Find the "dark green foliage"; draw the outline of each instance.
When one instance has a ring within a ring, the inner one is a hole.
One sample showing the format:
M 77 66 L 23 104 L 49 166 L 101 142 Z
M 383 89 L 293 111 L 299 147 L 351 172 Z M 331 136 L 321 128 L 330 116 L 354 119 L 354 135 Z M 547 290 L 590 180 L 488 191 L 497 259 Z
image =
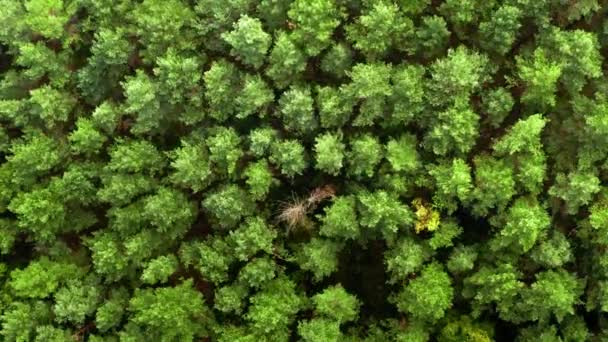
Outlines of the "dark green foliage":
M 0 317 L 0 340 L 21 342 L 258 341 L 379 342 L 608 341 L 608 190 L 608 91 L 605 60 L 608 44 L 607 2 L 592 0 L 35 0 L 0 0 Z

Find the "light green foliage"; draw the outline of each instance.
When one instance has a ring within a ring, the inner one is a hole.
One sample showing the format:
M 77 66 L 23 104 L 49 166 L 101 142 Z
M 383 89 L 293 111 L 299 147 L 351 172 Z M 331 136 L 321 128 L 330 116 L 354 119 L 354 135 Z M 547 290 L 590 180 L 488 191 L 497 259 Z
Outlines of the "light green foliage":
M 589 208 L 590 213 L 589 216 L 589 224 L 593 229 L 595 235 L 593 241 L 600 244 L 608 244 L 608 208 L 604 199 L 603 198 Z
M 269 66 L 266 71 L 266 73 L 274 82 L 279 89 L 284 89 L 297 80 L 306 67 L 306 58 L 302 51 L 296 46 L 291 36 L 284 32 L 278 32 L 275 42 L 268 59 Z
M 141 276 L 141 278 L 144 283 L 153 285 L 154 284 L 167 282 L 168 278 L 177 271 L 179 266 L 177 258 L 173 255 L 164 255 L 151 260 L 150 260 L 145 267 Z
M 383 149 L 378 139 L 371 135 L 366 134 L 352 139 L 350 142 L 350 148 L 346 155 L 348 168 L 347 171 L 350 175 L 357 177 L 371 177 L 374 175 L 376 167 L 383 157 Z
M 132 321 L 145 328 L 146 336 L 162 341 L 189 340 L 206 336 L 206 330 L 210 317 L 209 309 L 205 305 L 201 294 L 192 288 L 192 281 L 188 280 L 183 283 L 174 287 L 164 287 L 153 289 L 138 289 L 130 300 L 128 309 L 132 316 Z
M 278 184 L 278 181 L 272 176 L 274 176 L 267 161 L 263 159 L 251 164 L 245 169 L 244 174 L 246 178 L 246 182 L 249 187 L 249 192 L 254 200 L 263 200 L 269 192 L 271 187 Z
M 164 166 L 165 162 L 163 157 L 152 143 L 144 140 L 133 141 L 129 140 L 120 140 L 117 144 L 113 145 L 110 151 L 110 161 L 105 168 L 110 171 L 116 172 L 135 173 L 146 173 L 153 174 L 160 171 Z
M 319 170 L 335 176 L 339 174 L 343 164 L 345 146 L 341 141 L 341 133 L 334 134 L 328 133 L 315 137 L 315 146 L 314 146 L 316 157 L 316 163 L 315 167 Z
M 180 260 L 184 266 L 194 265 L 201 274 L 203 278 L 217 284 L 224 282 L 228 279 L 228 271 L 230 266 L 235 259 L 232 253 L 232 249 L 222 238 L 214 238 L 201 242 L 197 242 L 189 244 L 184 244 L 180 250 Z
M 432 104 L 438 106 L 449 104 L 458 99 L 467 99 L 475 91 L 480 88 L 487 76 L 488 58 L 484 55 L 471 51 L 461 45 L 456 49 L 450 49 L 446 56 L 434 62 L 430 67 L 430 71 L 432 78 L 428 85 L 429 89 L 427 96 L 428 101 Z
M 353 62 L 353 53 L 348 45 L 339 43 L 332 46 L 329 50 L 323 57 L 321 64 L 321 70 L 326 73 L 334 76 L 341 79 L 346 76 L 348 71 L 351 67 Z
M 463 233 L 463 228 L 458 225 L 455 221 L 451 220 L 446 220 L 441 223 L 438 229 L 433 232 L 432 238 L 428 240 L 429 247 L 434 250 L 441 248 L 452 247 L 453 245 L 453 240 Z
M 354 47 L 361 51 L 371 60 L 383 57 L 387 53 L 389 49 L 403 43 L 406 38 L 412 34 L 413 24 L 411 20 L 400 13 L 397 5 L 383 2 L 377 2 L 361 15 L 356 22 L 347 27 L 346 31 L 348 39 L 352 42 Z
M 548 268 L 556 268 L 562 266 L 566 263 L 570 262 L 573 258 L 573 254 L 571 249 L 571 245 L 565 235 L 559 232 L 555 232 L 549 240 L 544 241 L 539 245 L 536 246 L 531 252 L 531 257 L 535 262 Z
M 240 315 L 243 310 L 243 304 L 244 300 L 248 294 L 248 290 L 247 287 L 237 283 L 235 284 L 227 285 L 218 289 L 215 296 L 214 308 L 224 313 L 235 313 Z
M 302 269 L 312 272 L 314 277 L 314 281 L 320 281 L 338 270 L 338 254 L 343 247 L 342 244 L 328 239 L 318 238 L 313 238 L 313 239 L 299 247 L 297 258 L 298 263 Z
M 300 294 L 296 293 L 296 285 L 290 280 L 285 277 L 279 277 L 267 283 L 262 290 L 258 292 L 250 298 L 250 305 L 249 310 L 245 316 L 246 320 L 250 322 L 252 329 L 258 334 L 263 335 L 281 333 L 294 320 L 296 313 L 302 309 L 304 302 Z
M 239 273 L 238 278 L 239 281 L 253 288 L 259 288 L 275 277 L 277 269 L 276 263 L 268 257 L 263 257 L 259 258 L 255 258 L 246 264 Z
M 413 215 L 410 209 L 405 205 L 400 202 L 396 195 L 381 190 L 371 193 L 363 193 L 357 196 L 360 203 L 359 209 L 360 219 L 359 221 L 361 226 L 369 229 L 373 232 L 380 232 L 384 238 L 390 241 L 393 240 L 396 234 L 401 227 L 410 226 L 413 222 Z
M 55 320 L 60 323 L 69 322 L 77 324 L 83 324 L 86 318 L 94 313 L 100 300 L 101 293 L 98 287 L 93 283 L 82 281 L 70 281 L 63 287 L 56 292 L 54 296 L 55 302 L 53 309 L 55 316 Z
M 26 268 L 13 270 L 10 274 L 10 280 L 8 284 L 13 292 L 17 297 L 28 298 L 45 298 L 53 293 L 67 280 L 80 274 L 81 270 L 76 266 L 71 264 L 56 263 L 44 257 L 29 264 Z
M 131 52 L 131 48 L 128 41 L 125 36 L 126 32 L 121 27 L 117 28 L 104 27 L 95 33 L 95 40 L 91 48 L 91 51 L 94 57 L 93 64 L 118 65 L 125 63 L 128 59 Z
M 15 222 L 11 220 L 7 219 L 0 219 L 0 254 L 4 255 L 9 254 L 12 250 L 14 246 L 17 237 L 17 233 L 14 228 Z
M 445 311 L 450 308 L 454 293 L 449 275 L 444 271 L 440 265 L 436 263 L 432 263 L 425 267 L 417 278 L 410 281 L 394 299 L 397 307 L 402 312 L 409 313 L 415 318 L 432 322 L 439 320 L 445 315 Z
M 473 269 L 477 258 L 478 254 L 473 247 L 469 246 L 464 246 L 460 245 L 455 248 L 451 254 L 448 260 L 447 265 L 448 270 L 453 273 L 460 273 L 468 271 Z
M 47 188 L 43 188 L 34 190 L 30 192 L 21 193 L 10 202 L 8 209 L 18 216 L 18 225 L 21 229 L 31 231 L 38 239 L 43 240 L 50 241 L 60 232 L 65 229 L 64 225 L 67 219 L 67 214 L 66 209 L 58 195 Z
M 551 222 L 549 215 L 544 208 L 534 201 L 524 197 L 520 197 L 514 201 L 505 215 L 505 222 L 500 231 L 499 236 L 496 237 L 493 248 L 501 248 L 509 246 L 513 246 L 518 252 L 524 253 L 530 250 L 535 244 L 543 232 L 547 230 Z
M 486 116 L 483 121 L 488 123 L 493 127 L 499 127 L 501 124 L 510 113 L 515 103 L 512 94 L 505 88 L 500 88 L 492 89 L 483 96 L 483 103 L 484 111 Z
M 349 74 L 352 82 L 342 87 L 345 95 L 353 99 L 360 104 L 359 111 L 359 115 L 353 122 L 353 126 L 370 126 L 374 124 L 374 121 L 380 117 L 385 109 L 387 98 L 392 95 L 392 88 L 390 84 L 391 74 L 392 69 L 391 66 L 383 63 L 376 63 L 372 64 L 358 64 L 354 66 Z
M 222 38 L 232 47 L 231 54 L 243 62 L 252 66 L 257 69 L 261 66 L 263 62 L 270 45 L 271 39 L 270 35 L 265 32 L 259 19 L 254 18 L 244 15 L 234 24 L 234 28 L 231 32 L 222 34 Z
M 120 323 L 123 317 L 128 301 L 128 293 L 124 289 L 120 289 L 112 292 L 110 298 L 104 301 L 98 308 L 96 312 L 95 319 L 96 326 L 101 332 L 117 327 Z
M 71 6 L 62 0 L 30 0 L 25 3 L 26 14 L 24 19 L 25 21 L 25 25 L 34 33 L 42 34 L 44 36 L 50 39 L 60 39 L 64 34 L 64 26 L 75 10 L 75 6 Z
M 170 188 L 160 187 L 156 194 L 147 197 L 144 201 L 144 214 L 151 224 L 161 233 L 166 234 L 173 239 L 180 236 L 189 229 L 195 218 L 196 209 L 193 203 L 180 191 Z
M 241 261 L 247 261 L 261 250 L 272 255 L 273 249 L 273 241 L 277 236 L 277 232 L 267 225 L 265 221 L 259 217 L 253 217 L 248 219 L 235 230 L 231 231 L 229 237 L 229 242 L 234 248 L 234 256 Z
M 144 56 L 151 60 L 163 54 L 169 46 L 179 46 L 180 42 L 175 40 L 176 37 L 184 36 L 189 37 L 189 27 L 193 25 L 194 14 L 190 8 L 181 0 L 171 0 L 167 1 L 153 0 L 145 0 L 134 9 L 133 15 L 136 25 L 135 31 L 140 37 L 142 43 L 145 47 Z M 187 46 L 187 39 L 181 43 Z
M 453 23 L 458 24 L 466 24 L 471 22 L 476 19 L 476 14 L 475 12 L 477 5 L 474 1 L 468 0 L 461 1 L 457 0 L 446 0 L 439 8 Z
M 300 321 L 298 324 L 298 332 L 304 341 L 309 342 L 315 342 L 330 341 L 335 342 L 340 341 L 343 337 L 341 332 L 339 323 L 330 319 L 318 318 L 314 318 L 308 321 Z
M 36 329 L 36 337 L 35 341 L 38 342 L 48 341 L 49 342 L 61 342 L 71 340 L 73 335 L 71 331 L 53 327 L 54 326 L 48 325 L 40 326 Z
M 471 196 L 474 200 L 473 209 L 474 214 L 482 216 L 487 215 L 490 209 L 497 209 L 499 212 L 504 210 L 515 193 L 515 183 L 513 171 L 506 161 L 502 159 L 496 159 L 486 156 L 482 156 L 474 159 L 475 169 L 475 176 L 474 187 Z
M 140 70 L 136 75 L 130 77 L 122 83 L 125 95 L 127 99 L 125 105 L 125 111 L 136 117 L 136 122 L 132 129 L 134 133 L 138 134 L 149 133 L 154 130 L 160 128 L 163 119 L 160 106 L 160 102 L 157 96 L 157 86 L 152 79 Z
M 474 146 L 479 133 L 479 115 L 472 110 L 469 106 L 460 102 L 444 111 L 438 112 L 431 122 L 431 126 L 424 138 L 423 145 L 429 150 L 438 155 L 443 156 L 453 153 L 464 155 L 469 152 Z
M 218 227 L 225 228 L 230 228 L 234 227 L 245 217 L 251 215 L 254 211 L 255 205 L 245 190 L 236 185 L 226 185 L 209 194 L 202 202 L 203 207 L 216 221 Z
M 515 125 L 511 127 L 507 134 L 494 145 L 494 150 L 501 154 L 507 153 L 511 154 L 522 151 L 535 149 L 540 147 L 540 134 L 548 121 L 539 114 L 535 114 L 525 119 L 520 119 Z
M 425 73 L 424 68 L 413 65 L 407 65 L 406 67 L 393 70 L 391 77 L 391 82 L 393 85 L 393 95 L 390 100 L 392 108 L 391 122 L 396 125 L 403 123 L 408 123 L 424 110 L 425 106 L 424 89 L 424 81 L 423 77 Z
M 201 91 L 199 84 L 202 75 L 200 74 L 201 65 L 200 61 L 195 57 L 179 53 L 173 49 L 169 49 L 165 55 L 157 59 L 157 66 L 154 70 L 154 74 L 158 77 L 158 92 L 164 96 L 166 96 L 171 104 L 178 104 L 187 100 L 195 105 L 200 104 L 200 95 L 197 93 Z
M 343 97 L 344 88 L 336 88 L 327 86 L 325 87 L 319 87 L 317 90 L 316 104 L 319 112 L 320 122 L 321 126 L 325 128 L 338 128 L 344 126 L 351 116 L 351 109 L 355 100 Z
M 555 183 L 549 190 L 550 195 L 561 199 L 565 202 L 567 212 L 571 214 L 577 213 L 580 207 L 589 204 L 592 200 L 594 195 L 600 191 L 600 181 L 594 174 L 590 173 L 576 171 L 565 175 L 560 173 L 556 176 Z
M 214 165 L 217 171 L 232 177 L 236 172 L 237 165 L 243 154 L 241 146 L 241 138 L 233 128 L 219 127 L 206 140 L 206 144 L 210 152 L 209 159 Z
M 92 238 L 87 241 L 87 245 L 91 252 L 91 257 L 95 272 L 110 279 L 119 279 L 124 276 L 124 273 L 128 266 L 129 261 L 128 260 L 123 249 L 118 235 L 107 232 L 95 234 Z
M 205 72 L 203 77 L 205 85 L 205 96 L 209 104 L 209 115 L 214 119 L 220 122 L 224 122 L 236 113 L 237 108 L 237 104 L 234 100 L 234 94 L 238 92 L 241 75 L 237 68 L 232 64 L 224 60 L 214 61 L 209 70 Z
M 420 157 L 416 149 L 417 145 L 416 137 L 410 134 L 406 134 L 397 139 L 390 139 L 386 146 L 386 158 L 389 162 L 393 171 L 400 172 L 402 171 L 409 172 L 415 171 L 420 165 Z
M 51 313 L 50 309 L 46 303 L 41 301 L 37 301 L 30 304 L 24 302 L 14 301 L 4 310 L 0 319 L 2 322 L 2 329 L 0 333 L 6 340 L 17 341 L 27 341 L 32 340 L 35 329 L 44 324 L 50 320 Z
M 322 224 L 320 228 L 320 234 L 327 237 L 347 239 L 356 239 L 360 234 L 356 211 L 356 198 L 353 196 L 339 196 L 334 199 L 331 205 L 325 208 L 323 216 L 319 215 Z
M 73 109 L 75 104 L 75 99 L 68 94 L 60 91 L 49 86 L 44 86 L 30 91 L 30 102 L 32 109 L 32 114 L 37 118 L 45 122 L 46 126 L 51 128 L 68 121 L 69 116 Z
M 197 21 L 195 26 L 199 37 L 206 41 L 205 46 L 213 51 L 220 51 L 227 52 L 228 48 L 225 42 L 221 37 L 222 33 L 229 31 L 233 28 L 233 24 L 238 21 L 241 16 L 246 13 L 254 7 L 254 2 L 250 0 L 230 0 L 226 1 L 208 0 L 201 0 L 196 2 L 194 8 L 197 15 Z
M 509 52 L 516 38 L 521 25 L 520 19 L 523 15 L 522 10 L 514 6 L 507 5 L 503 5 L 494 12 L 489 20 L 484 22 L 480 23 L 479 28 L 482 39 L 481 44 L 485 49 L 496 52 L 503 55 Z
M 385 253 L 384 261 L 386 265 L 386 269 L 390 274 L 390 281 L 393 283 L 398 283 L 407 279 L 408 275 L 418 271 L 422 268 L 424 262 L 427 261 L 430 256 L 429 250 L 423 245 L 411 238 L 401 238 L 390 250 Z
M 308 56 L 316 56 L 330 44 L 332 35 L 334 30 L 340 23 L 343 14 L 336 1 L 326 0 L 315 0 L 311 1 L 301 0 L 295 0 L 290 6 L 288 13 L 289 18 L 293 23 L 295 27 L 292 34 L 293 41 L 300 46 Z
M 279 100 L 280 112 L 283 123 L 288 130 L 291 130 L 301 134 L 306 134 L 315 131 L 318 125 L 317 119 L 314 113 L 313 100 L 310 88 L 306 88 L 293 86 L 290 89 L 283 93 Z
M 171 181 L 175 184 L 185 188 L 188 188 L 195 192 L 199 192 L 207 187 L 213 178 L 213 175 L 206 147 L 202 143 L 192 144 L 186 141 L 182 141 L 182 146 L 171 152 L 170 156 L 172 160 L 169 166 L 174 170 L 170 177 Z
M 116 206 L 125 205 L 129 203 L 138 196 L 149 193 L 156 188 L 156 182 L 150 177 L 140 174 L 127 174 L 119 173 L 102 177 L 103 188 L 98 191 L 97 195 L 100 201 L 106 202 Z
M 562 269 L 541 272 L 536 275 L 536 280 L 530 287 L 525 289 L 522 294 L 522 301 L 518 303 L 526 314 L 524 317 L 533 320 L 538 320 L 546 322 L 553 316 L 559 321 L 563 320 L 565 316 L 574 314 L 574 305 L 578 304 L 578 298 L 582 293 L 584 284 L 574 275 Z
M 525 87 L 524 93 L 521 98 L 522 102 L 540 110 L 547 109 L 555 106 L 556 102 L 555 94 L 557 89 L 557 82 L 562 73 L 562 65 L 551 61 L 547 59 L 545 50 L 538 48 L 533 55 L 525 59 L 521 57 L 516 57 L 518 73 L 516 73 Z
M 257 157 L 263 157 L 267 155 L 270 151 L 272 144 L 278 137 L 278 132 L 270 127 L 261 127 L 252 130 L 249 134 L 248 138 L 249 146 L 249 152 Z
M 315 308 L 315 312 L 319 315 L 327 317 L 341 324 L 342 323 L 353 321 L 357 319 L 359 308 L 361 304 L 355 296 L 347 292 L 341 285 L 325 288 L 322 292 L 317 294 L 312 298 Z
M 562 68 L 562 74 L 561 83 L 572 93 L 580 92 L 583 87 L 587 82 L 587 79 L 596 78 L 602 76 L 602 57 L 599 51 L 599 45 L 595 33 L 581 30 L 564 31 L 553 27 L 549 34 L 541 44 L 546 47 L 548 57 L 554 59 Z
M 40 134 L 35 134 L 22 141 L 12 144 L 10 151 L 13 154 L 7 156 L 7 165 L 13 170 L 18 170 L 18 173 L 14 171 L 12 182 L 17 183 L 29 182 L 33 181 L 36 176 L 40 176 L 46 174 L 62 162 L 62 152 L 57 142 L 48 136 Z
M 97 106 L 91 115 L 91 120 L 94 124 L 96 128 L 109 135 L 113 133 L 118 125 L 119 119 L 121 114 L 116 107 L 116 105 L 111 102 L 104 102 Z
M 236 100 L 237 106 L 237 118 L 244 118 L 257 112 L 260 116 L 264 116 L 266 109 L 274 100 L 274 94 L 272 90 L 259 75 L 253 76 L 248 74 L 244 77 L 243 86 Z
M 426 16 L 422 18 L 421 24 L 416 30 L 415 35 L 417 42 L 416 50 L 427 58 L 438 55 L 443 52 L 444 52 L 448 44 L 451 33 L 448 29 L 447 24 L 444 18 L 439 16 L 433 15 L 435 16 Z
M 429 174 L 434 177 L 437 189 L 433 198 L 435 205 L 446 210 L 451 213 L 457 209 L 458 205 L 457 200 L 465 203 L 468 199 L 472 189 L 471 168 L 463 159 L 453 159 L 451 163 L 440 164 L 430 170 Z
M 297 140 L 285 140 L 287 141 L 282 141 L 272 144 L 271 149 L 270 161 L 275 164 L 280 168 L 282 174 L 292 178 L 297 175 L 301 175 L 308 165 L 308 163 L 306 159 L 305 150 L 301 143 Z
M 524 286 L 524 283 L 519 280 L 522 276 L 520 272 L 510 264 L 501 264 L 496 267 L 491 268 L 486 266 L 482 267 L 474 274 L 464 280 L 465 289 L 463 291 L 463 295 L 468 298 L 472 298 L 473 304 L 473 314 L 479 315 L 481 308 L 485 305 L 497 303 L 497 310 L 502 316 L 509 313 L 515 301 L 516 297 Z
M 70 134 L 68 138 L 71 144 L 71 148 L 73 152 L 81 154 L 95 154 L 99 153 L 103 145 L 108 139 L 100 132 L 96 128 L 94 124 L 91 120 L 82 118 L 77 121 L 77 128 Z

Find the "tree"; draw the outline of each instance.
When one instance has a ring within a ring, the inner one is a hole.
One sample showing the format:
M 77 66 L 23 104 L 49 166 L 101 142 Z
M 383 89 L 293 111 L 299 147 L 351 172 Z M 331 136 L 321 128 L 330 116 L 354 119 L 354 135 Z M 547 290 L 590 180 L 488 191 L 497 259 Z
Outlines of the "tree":
M 318 124 L 314 112 L 311 89 L 293 86 L 283 94 L 279 100 L 280 111 L 283 123 L 286 128 L 300 134 L 305 134 L 313 132 L 317 128 Z
M 274 82 L 276 87 L 282 90 L 299 79 L 301 73 L 306 69 L 306 57 L 302 51 L 296 45 L 292 36 L 285 32 L 279 32 L 276 34 L 275 43 L 268 58 L 269 67 L 267 68 L 266 73 Z
M 399 311 L 407 313 L 411 315 L 415 318 L 433 322 L 439 320 L 445 315 L 445 311 L 451 306 L 451 303 L 454 293 L 449 276 L 438 263 L 433 263 L 426 266 L 422 271 L 420 276 L 409 282 L 393 299 Z
M 413 219 L 412 214 L 409 208 L 401 203 L 395 195 L 382 190 L 371 193 L 362 193 L 358 195 L 359 204 L 360 226 L 367 228 L 373 233 L 380 233 L 387 241 L 392 241 L 401 227 L 411 225 Z
M 295 0 L 290 6 L 288 13 L 289 20 L 292 20 L 295 26 L 292 35 L 294 42 L 302 47 L 305 53 L 309 56 L 316 56 L 330 44 L 332 34 L 335 28 L 339 25 L 343 15 L 342 11 L 335 2 L 328 0 L 316 0 L 309 2 L 302 0 Z
M 316 164 L 316 168 L 329 174 L 338 175 L 343 165 L 345 145 L 341 141 L 341 134 L 327 133 L 316 137 L 315 142 Z
M 261 66 L 264 61 L 266 53 L 270 47 L 271 39 L 270 35 L 265 32 L 262 27 L 262 23 L 258 19 L 243 15 L 234 25 L 234 30 L 228 33 L 223 33 L 222 37 L 226 42 L 232 46 L 231 54 L 241 60 L 245 63 L 250 65 L 257 69 Z
M 295 318 L 296 313 L 301 310 L 304 303 L 303 299 L 296 290 L 296 285 L 290 280 L 283 276 L 268 282 L 266 286 L 250 298 L 250 307 L 244 318 L 250 323 L 253 330 L 259 336 L 270 336 L 279 334 L 274 336 L 281 336 L 288 326 Z
M 231 228 L 236 226 L 240 222 L 242 218 L 249 216 L 254 213 L 255 207 L 254 203 L 245 190 L 236 185 L 230 184 L 222 187 L 216 190 L 208 196 L 202 202 L 203 208 L 209 212 L 216 221 L 218 227 L 225 228 Z
M 524 253 L 530 250 L 549 226 L 551 222 L 549 215 L 536 201 L 525 197 L 521 197 L 516 199 L 508 210 L 505 215 L 505 223 L 500 232 L 500 235 L 495 238 L 493 248 L 496 249 L 511 246 L 520 253 Z
M 358 137 L 357 137 L 350 141 L 350 150 L 346 153 L 348 164 L 347 172 L 356 177 L 371 177 L 374 175 L 376 167 L 383 157 L 383 149 L 377 138 L 371 135 L 363 135 Z
M 360 235 L 359 224 L 357 219 L 356 206 L 357 204 L 355 196 L 339 196 L 334 199 L 331 205 L 324 209 L 324 215 L 319 217 L 322 223 L 320 230 L 321 235 L 334 238 L 351 239 L 355 239 Z
M 540 48 L 535 50 L 533 55 L 527 59 L 520 57 L 516 58 L 518 70 L 518 76 L 526 87 L 524 93 L 521 98 L 524 103 L 541 110 L 552 108 L 556 104 L 555 94 L 557 90 L 557 82 L 561 75 L 563 67 L 560 64 L 547 60 L 545 51 Z
M 400 13 L 397 5 L 384 2 L 378 2 L 366 9 L 356 22 L 346 27 L 346 30 L 348 39 L 353 42 L 354 47 L 360 50 L 371 60 L 378 59 L 385 56 L 389 49 L 406 39 L 410 35 L 413 28 L 413 24 L 411 20 Z
M 337 271 L 338 265 L 338 254 L 343 247 L 343 244 L 327 239 L 321 238 L 314 238 L 308 242 L 302 245 L 298 250 L 297 261 L 302 269 L 313 273 L 314 281 L 318 282 Z
M 281 173 L 288 177 L 293 177 L 296 175 L 301 175 L 308 165 L 304 148 L 298 140 L 288 140 L 274 143 L 271 148 L 270 161 L 280 167 Z
M 246 261 L 261 251 L 272 254 L 273 250 L 273 241 L 277 236 L 277 232 L 267 225 L 265 221 L 259 217 L 253 217 L 248 219 L 235 230 L 231 231 L 230 233 L 228 242 L 233 246 L 236 258 L 242 261 Z
M 350 84 L 343 86 L 343 90 L 346 96 L 353 98 L 355 101 L 360 103 L 360 113 L 353 123 L 354 126 L 368 126 L 373 125 L 375 120 L 381 117 L 385 109 L 387 98 L 392 95 L 392 88 L 390 84 L 391 73 L 392 69 L 389 65 L 382 63 L 376 63 L 372 64 L 358 64 L 353 67 L 349 75 L 352 80 Z
M 207 330 L 209 326 L 209 322 L 213 319 L 209 310 L 205 305 L 201 294 L 193 289 L 191 280 L 188 280 L 174 287 L 164 287 L 153 289 L 137 290 L 129 302 L 128 310 L 134 323 L 146 328 L 145 335 L 151 338 L 155 336 L 162 341 L 169 341 L 177 339 L 190 339 L 207 336 Z

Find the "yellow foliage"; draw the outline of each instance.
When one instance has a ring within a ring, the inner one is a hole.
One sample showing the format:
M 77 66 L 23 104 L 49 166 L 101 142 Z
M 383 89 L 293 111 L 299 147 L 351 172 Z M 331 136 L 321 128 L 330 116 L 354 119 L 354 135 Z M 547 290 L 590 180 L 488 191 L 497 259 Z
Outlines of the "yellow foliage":
M 417 219 L 415 225 L 415 230 L 417 234 L 425 230 L 431 231 L 435 231 L 439 227 L 440 221 L 440 215 L 438 211 L 432 209 L 429 205 L 425 204 L 421 198 L 417 198 L 412 201 L 412 204 L 416 210 L 415 213 Z

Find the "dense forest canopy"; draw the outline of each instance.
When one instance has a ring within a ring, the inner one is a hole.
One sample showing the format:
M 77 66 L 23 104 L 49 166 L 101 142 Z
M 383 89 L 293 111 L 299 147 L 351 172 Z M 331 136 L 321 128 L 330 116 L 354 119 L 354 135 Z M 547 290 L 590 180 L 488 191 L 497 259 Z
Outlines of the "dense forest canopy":
M 608 0 L 0 0 L 0 340 L 59 342 L 218 341 L 223 342 L 288 341 L 327 342 L 441 341 L 446 342 L 532 341 L 608 341 L 608 83 L 605 57 L 608 53 Z

